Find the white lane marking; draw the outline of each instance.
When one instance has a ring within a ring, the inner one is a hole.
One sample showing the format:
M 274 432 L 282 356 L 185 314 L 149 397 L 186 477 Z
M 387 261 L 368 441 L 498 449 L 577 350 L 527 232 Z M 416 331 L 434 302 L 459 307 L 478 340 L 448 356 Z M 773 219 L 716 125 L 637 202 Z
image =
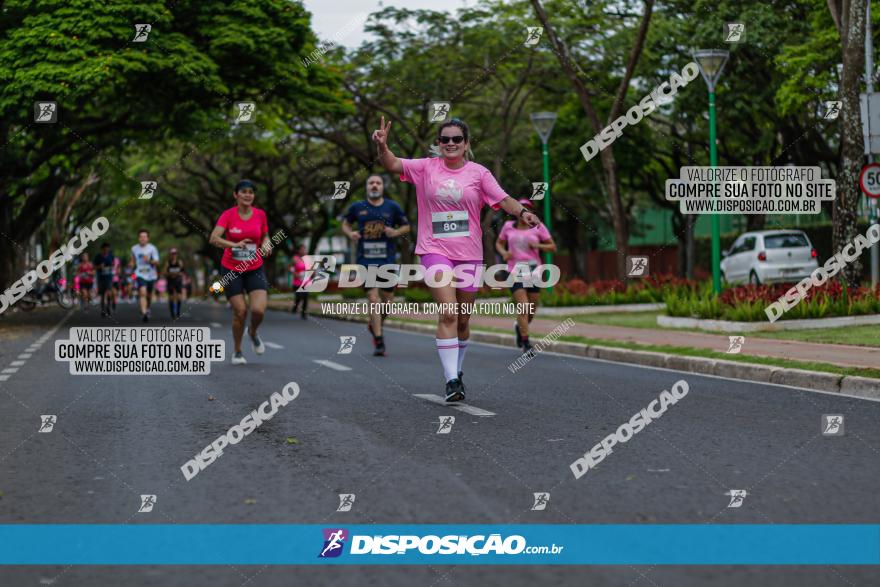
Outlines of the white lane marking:
M 19 367 L 24 365 L 26 361 L 22 360 L 15 360 L 10 363 L 10 366 L 15 367 Z
M 327 360 L 312 360 L 315 362 L 323 366 L 325 366 L 338 371 L 350 371 L 352 368 Z
M 25 360 L 31 358 L 32 354 L 33 353 L 23 353 L 18 356 L 18 359 L 21 359 Z
M 221 328 L 222 326 L 223 325 L 217 322 L 210 322 L 209 325 L 214 328 Z
M 412 394 L 416 397 L 422 399 L 441 405 L 453 408 L 475 416 L 480 416 L 484 417 L 489 416 L 495 416 L 495 413 L 473 406 L 459 402 L 447 403 L 443 397 L 431 394 Z
M 7 373 L 9 374 L 13 374 L 17 372 L 18 370 L 18 368 L 16 367 L 14 368 L 7 368 L 2 370 L 2 373 L 6 374 Z
M 8 380 L 10 376 L 6 374 L 0 374 L 0 381 L 4 381 Z
M 275 349 L 283 349 L 285 348 L 281 345 L 273 342 L 265 341 L 264 342 L 265 346 Z
M 41 345 L 32 345 L 26 349 L 27 352 L 31 352 L 31 353 L 35 352 L 39 349 Z

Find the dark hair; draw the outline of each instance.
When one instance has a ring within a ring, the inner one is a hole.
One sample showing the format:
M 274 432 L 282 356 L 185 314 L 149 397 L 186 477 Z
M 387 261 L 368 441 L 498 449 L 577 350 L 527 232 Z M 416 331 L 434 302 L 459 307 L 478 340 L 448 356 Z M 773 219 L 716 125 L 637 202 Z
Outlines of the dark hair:
M 106 247 L 107 248 L 111 247 L 109 242 L 103 242 L 101 245 L 101 247 L 102 249 Z
M 442 135 L 442 131 L 447 127 L 454 126 L 460 128 L 462 131 L 465 141 L 469 141 L 469 129 L 466 123 L 456 117 L 450 120 L 441 124 L 438 130 L 438 139 Z
M 234 188 L 234 192 L 238 192 L 244 188 L 251 188 L 256 193 L 256 186 L 251 180 L 247 179 L 242 179 L 236 184 Z
M 146 229 L 143 228 L 138 231 L 138 235 L 142 234 L 140 233 L 146 233 L 149 237 L 149 231 Z

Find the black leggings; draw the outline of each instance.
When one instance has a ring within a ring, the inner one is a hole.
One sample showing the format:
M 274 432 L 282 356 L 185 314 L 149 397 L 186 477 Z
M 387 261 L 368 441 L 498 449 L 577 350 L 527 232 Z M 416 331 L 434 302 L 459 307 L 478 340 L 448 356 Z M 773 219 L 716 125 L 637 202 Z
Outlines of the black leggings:
M 309 292 L 301 292 L 297 291 L 295 294 L 295 302 L 291 310 L 292 313 L 296 313 L 301 301 L 302 303 L 302 308 L 301 312 L 302 316 L 305 316 L 307 312 L 308 300 Z

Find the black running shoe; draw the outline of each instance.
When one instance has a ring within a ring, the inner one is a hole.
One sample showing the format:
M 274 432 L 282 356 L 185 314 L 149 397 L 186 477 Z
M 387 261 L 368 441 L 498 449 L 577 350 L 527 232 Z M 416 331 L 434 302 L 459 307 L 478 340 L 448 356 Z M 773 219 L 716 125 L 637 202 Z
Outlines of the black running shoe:
M 533 358 L 534 354 L 533 348 L 532 346 L 528 340 L 527 340 L 523 342 L 522 346 L 523 354 L 528 356 Z
M 463 393 L 466 393 L 466 386 L 464 385 L 463 378 L 463 372 L 459 370 L 458 377 L 459 381 L 461 384 Z
M 374 337 L 374 351 L 373 356 L 385 356 L 385 351 L 386 351 L 383 338 L 378 336 L 378 338 Z
M 142 321 L 145 323 L 149 321 L 149 315 L 146 313 L 145 312 L 142 316 Z
M 520 329 L 518 323 L 515 323 L 516 347 L 521 347 L 523 343 L 521 334 Z
M 456 378 L 446 382 L 446 393 L 445 402 L 455 402 L 465 399 L 465 393 L 461 380 Z

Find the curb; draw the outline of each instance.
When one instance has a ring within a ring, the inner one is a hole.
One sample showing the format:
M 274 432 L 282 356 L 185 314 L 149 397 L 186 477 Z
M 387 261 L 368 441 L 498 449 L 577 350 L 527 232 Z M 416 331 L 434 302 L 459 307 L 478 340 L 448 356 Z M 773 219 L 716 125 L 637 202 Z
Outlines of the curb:
M 683 329 L 696 329 L 711 332 L 731 332 L 736 333 L 759 332 L 771 332 L 825 328 L 836 328 L 859 325 L 871 325 L 880 324 L 880 315 L 843 316 L 826 318 L 781 320 L 772 323 L 766 320 L 757 322 L 747 322 L 705 319 L 659 315 L 657 319 L 657 324 L 662 327 Z
M 763 383 L 770 383 L 832 393 L 840 393 L 863 398 L 880 400 L 880 379 L 841 375 L 805 370 L 698 357 L 693 357 L 663 353 L 559 341 L 548 344 L 546 349 L 563 354 L 633 364 Z M 480 331 L 471 329 L 471 340 L 514 347 L 514 336 L 510 334 Z M 404 322 L 388 319 L 384 325 L 400 330 L 428 334 L 435 334 L 436 325 Z M 358 316 L 324 315 L 325 318 L 354 322 L 367 322 Z

